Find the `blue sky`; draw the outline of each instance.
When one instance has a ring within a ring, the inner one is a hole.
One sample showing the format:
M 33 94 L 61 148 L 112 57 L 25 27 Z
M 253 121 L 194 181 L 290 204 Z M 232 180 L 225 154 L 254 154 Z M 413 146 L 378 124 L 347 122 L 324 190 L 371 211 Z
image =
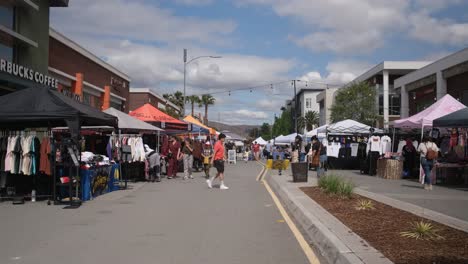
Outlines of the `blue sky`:
M 458 0 L 356 0 L 352 1 L 322 0 L 164 0 L 157 1 L 144 0 L 71 0 L 69 8 L 53 8 L 51 16 L 52 26 L 94 53 L 131 76 L 133 88 L 151 88 L 160 94 L 183 89 L 183 73 L 182 50 L 187 47 L 190 58 L 205 55 L 223 56 L 221 59 L 199 59 L 190 64 L 187 69 L 187 95 L 194 94 L 213 93 L 217 100 L 216 105 L 210 108 L 209 118 L 232 124 L 259 124 L 272 121 L 274 113 L 279 114 L 281 105 L 294 94 L 288 79 L 301 79 L 311 87 L 320 87 L 322 83 L 340 85 L 348 82 L 374 65 L 384 60 L 434 60 L 468 46 L 468 5 L 468 1 Z M 240 88 L 265 85 L 248 91 L 235 91 Z M 197 113 L 204 110 L 196 108 Z

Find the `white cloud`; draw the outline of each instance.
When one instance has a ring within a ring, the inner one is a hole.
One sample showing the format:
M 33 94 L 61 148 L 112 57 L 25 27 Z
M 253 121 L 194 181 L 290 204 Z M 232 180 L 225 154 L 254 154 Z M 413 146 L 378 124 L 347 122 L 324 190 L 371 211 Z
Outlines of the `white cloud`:
M 383 46 L 392 35 L 403 33 L 407 34 L 411 37 L 434 44 L 466 45 L 468 41 L 468 24 L 444 19 L 437 19 L 431 16 L 432 13 L 463 2 L 459 0 L 393 0 L 390 5 L 388 0 L 357 0 L 353 1 L 305 0 L 240 0 L 239 5 L 244 7 L 250 4 L 259 4 L 271 7 L 279 16 L 291 18 L 300 22 L 304 28 L 305 33 L 301 35 L 293 35 L 288 38 L 298 45 L 319 52 L 328 51 L 341 54 L 361 54 L 370 53 Z
M 451 54 L 452 53 L 454 53 L 450 51 L 437 51 L 439 52 L 435 52 L 427 54 L 420 59 L 420 60 L 425 61 L 436 61 Z
M 411 37 L 423 41 L 435 44 L 442 44 L 461 45 L 466 46 L 468 43 L 468 23 L 457 23 L 451 20 L 446 19 L 442 20 L 431 17 L 428 13 L 417 13 L 410 16 L 411 26 L 409 32 Z
M 305 74 L 298 79 L 312 83 L 311 86 L 316 87 L 322 88 L 327 86 L 324 84 L 328 84 L 333 87 L 339 86 L 348 83 L 352 81 L 357 77 L 372 67 L 372 64 L 364 62 L 356 61 L 352 61 L 343 60 L 339 61 L 331 62 L 326 66 L 327 72 L 327 76 L 322 76 L 318 71 L 312 71 Z
M 194 6 L 199 6 L 208 5 L 213 3 L 213 0 L 174 0 L 176 3 L 185 5 Z
M 417 9 L 422 9 L 428 11 L 436 11 L 442 9 L 443 9 L 452 5 L 461 4 L 463 0 L 415 0 L 414 2 L 416 10 Z
M 161 83 L 168 83 L 172 85 L 161 86 L 162 91 L 167 88 L 182 90 L 183 86 L 183 74 L 182 47 L 175 46 L 165 47 L 138 44 L 127 40 L 118 42 L 111 39 L 98 39 L 81 36 L 76 41 L 100 56 L 106 58 L 107 62 L 129 75 L 132 79 L 132 86 L 143 87 L 155 86 Z M 285 80 L 288 72 L 296 63 L 292 60 L 280 59 L 252 56 L 238 54 L 218 53 L 208 50 L 196 48 L 188 51 L 192 54 L 203 54 L 222 55 L 221 59 L 202 58 L 191 63 L 187 67 L 187 94 L 195 93 L 199 94 L 252 86 L 257 84 L 280 79 Z
M 71 1 L 69 7 L 64 9 L 52 9 L 51 21 L 53 26 L 62 31 L 70 32 L 76 34 L 85 34 L 95 37 L 111 37 L 115 39 L 136 39 L 140 41 L 171 42 L 186 41 L 190 40 L 205 43 L 216 43 L 218 39 L 224 38 L 235 30 L 236 25 L 233 21 L 227 20 L 213 20 L 190 17 L 182 17 L 174 15 L 172 11 L 161 8 L 155 4 L 150 4 L 141 0 L 128 1 L 122 0 L 82 0 L 78 1 Z
M 268 116 L 265 112 L 261 111 L 253 111 L 245 109 L 241 109 L 233 112 L 233 114 L 237 115 L 240 117 L 250 118 L 257 119 L 264 119 L 268 118 Z

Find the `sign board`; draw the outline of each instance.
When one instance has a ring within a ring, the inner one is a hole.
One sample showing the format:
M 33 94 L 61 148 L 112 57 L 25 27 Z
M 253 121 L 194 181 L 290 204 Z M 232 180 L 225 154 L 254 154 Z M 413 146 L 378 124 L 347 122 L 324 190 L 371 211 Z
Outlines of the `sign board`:
M 117 91 L 119 91 L 123 88 L 124 90 L 126 87 L 126 83 L 122 80 L 117 78 L 111 77 L 110 83 L 113 88 Z
M 231 162 L 235 164 L 236 164 L 236 151 L 234 150 L 228 150 L 228 162 L 231 163 Z
M 19 65 L 3 59 L 0 59 L 0 71 L 18 77 L 28 80 L 33 81 L 37 83 L 57 89 L 59 84 L 58 80 L 49 76 L 33 70 L 21 65 Z

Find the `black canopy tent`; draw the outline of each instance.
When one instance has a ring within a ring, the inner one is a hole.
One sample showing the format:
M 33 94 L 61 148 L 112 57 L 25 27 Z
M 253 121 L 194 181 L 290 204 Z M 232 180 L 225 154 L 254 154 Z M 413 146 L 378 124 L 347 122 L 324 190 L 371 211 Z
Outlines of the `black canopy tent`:
M 0 128 L 13 129 L 17 129 L 39 127 L 48 127 L 67 126 L 72 125 L 76 130 L 80 126 L 111 126 L 117 128 L 118 124 L 116 117 L 102 112 L 90 106 L 86 105 L 55 90 L 44 87 L 34 87 L 25 89 L 0 97 Z
M 433 127 L 468 127 L 468 108 L 464 108 L 462 109 L 457 111 L 439 118 L 434 120 L 433 121 Z
M 53 127 L 62 126 L 69 126 L 72 139 L 71 144 L 76 145 L 80 134 L 80 126 L 110 126 L 118 129 L 118 119 L 114 116 L 104 113 L 97 109 L 91 107 L 61 93 L 56 90 L 45 87 L 33 87 L 24 89 L 0 97 L 0 129 L 13 131 L 22 130 L 28 128 L 43 128 L 47 127 L 49 130 Z M 56 202 L 55 181 L 56 183 L 55 164 L 55 157 L 51 156 L 51 167 L 54 181 L 53 194 L 54 202 Z M 70 204 L 72 204 L 71 191 L 72 182 L 70 179 Z M 55 147 L 52 139 L 52 153 L 55 153 Z

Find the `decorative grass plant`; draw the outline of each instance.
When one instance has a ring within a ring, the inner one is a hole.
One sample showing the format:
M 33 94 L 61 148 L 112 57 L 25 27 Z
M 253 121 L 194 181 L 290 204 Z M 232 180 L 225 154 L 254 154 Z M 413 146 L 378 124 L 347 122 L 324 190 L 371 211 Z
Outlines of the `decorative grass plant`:
M 358 201 L 356 207 L 357 210 L 371 210 L 375 209 L 372 201 L 370 200 L 365 199 L 361 199 L 359 200 Z
M 422 221 L 418 222 L 416 222 L 412 223 L 412 229 L 409 231 L 402 232 L 399 234 L 403 237 L 410 238 L 418 240 L 437 240 L 444 239 L 444 237 L 438 234 L 439 230 L 435 229 L 433 225 L 430 223 Z

